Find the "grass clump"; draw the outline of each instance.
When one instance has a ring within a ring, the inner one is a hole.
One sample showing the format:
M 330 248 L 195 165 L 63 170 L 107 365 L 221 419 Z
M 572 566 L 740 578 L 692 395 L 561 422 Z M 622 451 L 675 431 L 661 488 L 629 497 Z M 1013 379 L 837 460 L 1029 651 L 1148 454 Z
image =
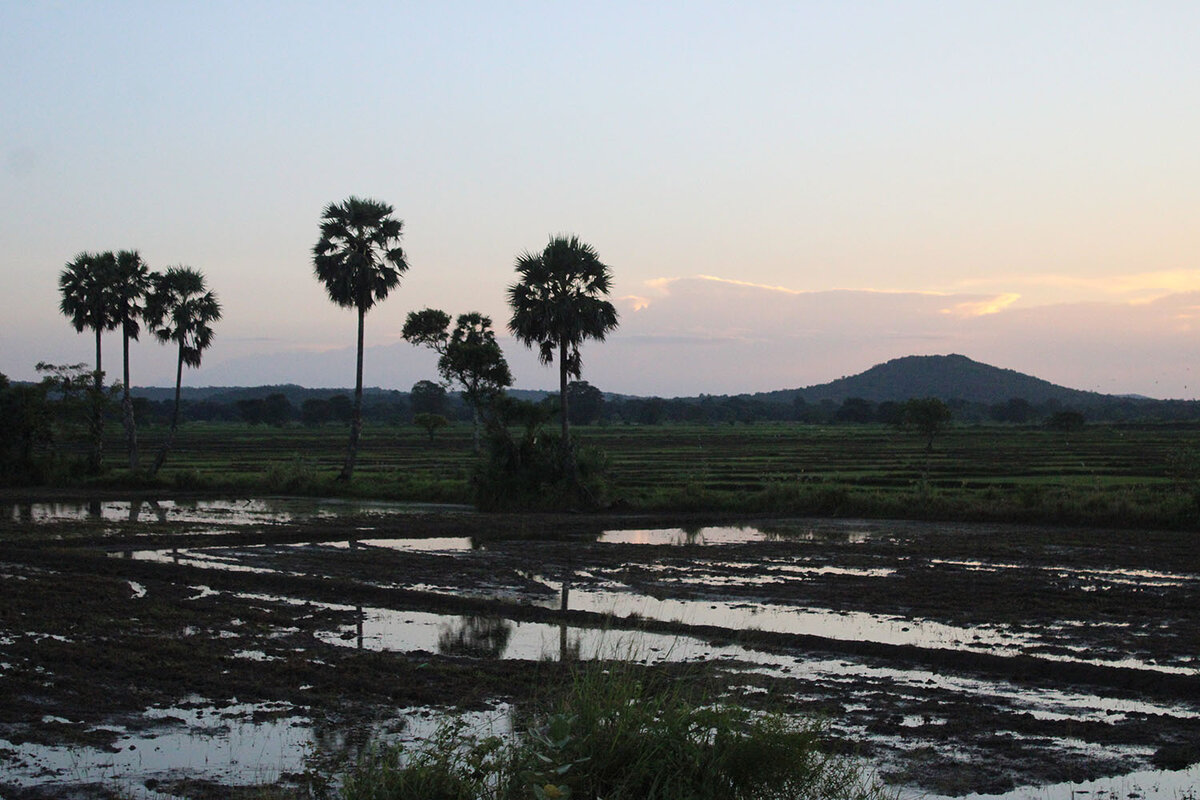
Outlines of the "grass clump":
M 416 747 L 398 745 L 370 751 L 343 779 L 345 800 L 415 800 L 514 800 L 518 798 L 602 800 L 761 800 L 804 798 L 838 800 L 877 800 L 889 796 L 860 766 L 825 749 L 820 725 L 780 714 L 754 712 L 722 702 L 704 702 L 689 685 L 627 665 L 579 667 L 566 691 L 527 718 L 516 733 L 506 738 L 473 736 L 459 720 L 443 725 L 431 739 Z

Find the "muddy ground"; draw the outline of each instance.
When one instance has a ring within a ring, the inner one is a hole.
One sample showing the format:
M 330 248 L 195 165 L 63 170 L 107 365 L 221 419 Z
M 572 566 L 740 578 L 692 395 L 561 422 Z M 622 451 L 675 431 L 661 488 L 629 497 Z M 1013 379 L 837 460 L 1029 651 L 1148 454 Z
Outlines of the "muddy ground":
M 315 790 L 372 736 L 399 731 L 396 709 L 479 710 L 543 699 L 587 652 L 589 630 L 638 631 L 704 643 L 694 654 L 650 667 L 714 685 L 736 702 L 817 715 L 826 720 L 833 746 L 865 758 L 893 785 L 952 796 L 1156 769 L 1181 769 L 1200 761 L 1200 535 L 1179 533 L 827 520 L 478 515 L 461 510 L 336 509 L 332 514 L 204 518 L 204 514 L 123 512 L 67 519 L 0 504 L 0 797 L 121 797 L 147 791 L 196 797 L 228 796 L 245 777 L 173 772 L 101 778 L 37 765 L 32 745 L 120 753 L 142 732 L 192 708 L 255 707 L 254 715 L 302 720 L 314 742 L 302 765 L 268 780 Z M 443 615 L 435 644 L 413 648 L 390 636 L 387 621 L 428 612 Z M 541 652 L 503 655 L 521 633 L 540 625 L 559 626 L 562 636 Z M 676 534 L 633 534 L 607 541 L 603 531 L 674 529 Z M 613 596 L 632 599 L 614 617 L 597 610 Z M 430 549 L 396 548 L 390 539 L 433 539 Z M 791 625 L 800 611 L 820 617 L 812 630 Z

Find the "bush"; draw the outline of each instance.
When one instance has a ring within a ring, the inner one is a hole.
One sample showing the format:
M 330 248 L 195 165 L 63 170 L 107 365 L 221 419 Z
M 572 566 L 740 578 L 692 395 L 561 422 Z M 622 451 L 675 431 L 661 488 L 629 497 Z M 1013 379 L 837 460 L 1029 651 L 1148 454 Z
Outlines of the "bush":
M 607 454 L 598 447 L 572 445 L 574 455 L 572 466 L 564 465 L 558 435 L 542 431 L 531 431 L 519 439 L 513 439 L 505 429 L 490 435 L 487 449 L 476 468 L 472 481 L 476 507 L 485 511 L 539 509 L 599 508 L 607 504 L 609 492 Z
M 343 780 L 345 800 L 490 798 L 496 800 L 561 798 L 621 800 L 769 800 L 776 798 L 873 799 L 887 794 L 856 765 L 823 749 L 819 725 L 774 714 L 761 714 L 694 696 L 687 684 L 625 664 L 580 666 L 566 692 L 530 718 L 521 731 L 506 739 L 474 737 L 460 720 L 443 725 L 431 739 L 415 749 L 402 745 L 370 751 Z
M 272 464 L 266 472 L 265 483 L 269 491 L 304 494 L 312 492 L 319 482 L 317 471 L 311 459 L 296 455 L 288 462 L 281 464 Z

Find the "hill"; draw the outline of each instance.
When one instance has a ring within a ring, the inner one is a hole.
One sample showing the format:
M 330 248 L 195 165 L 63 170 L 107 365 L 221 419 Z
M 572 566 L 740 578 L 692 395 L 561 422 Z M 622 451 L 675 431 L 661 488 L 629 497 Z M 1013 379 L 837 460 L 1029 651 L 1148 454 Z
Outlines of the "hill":
M 838 402 L 855 397 L 875 402 L 898 401 L 927 396 L 985 404 L 1002 403 L 1012 398 L 1021 398 L 1034 405 L 1054 401 L 1067 405 L 1091 406 L 1113 398 L 1097 393 L 1067 388 L 1014 370 L 994 367 L 957 354 L 901 357 L 875 366 L 857 375 L 810 387 L 754 396 L 775 401 L 790 401 L 798 396 L 811 403 L 827 400 Z

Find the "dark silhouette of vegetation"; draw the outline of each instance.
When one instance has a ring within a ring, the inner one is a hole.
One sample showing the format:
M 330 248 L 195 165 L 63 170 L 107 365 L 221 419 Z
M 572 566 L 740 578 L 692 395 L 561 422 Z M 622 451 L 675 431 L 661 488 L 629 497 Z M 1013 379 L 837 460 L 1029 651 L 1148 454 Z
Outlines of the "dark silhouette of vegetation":
M 284 394 L 276 392 L 268 395 L 264 398 L 255 398 L 236 401 L 236 406 L 243 419 L 251 425 L 265 424 L 275 427 L 282 427 L 294 418 L 295 410 L 288 399 Z
M 139 469 L 135 410 L 131 393 L 130 362 L 129 342 L 138 340 L 140 333 L 140 319 L 144 311 L 144 303 L 152 278 L 148 267 L 137 251 L 123 250 L 116 254 L 113 262 L 112 297 L 114 316 L 122 332 L 123 375 L 122 382 L 122 419 L 125 430 L 129 468 L 133 471 Z
M 601 419 L 604 412 L 605 401 L 603 393 L 598 389 L 585 381 L 577 380 L 571 382 L 567 387 L 568 407 L 568 416 L 572 425 L 590 425 Z
M 1047 426 L 1051 429 L 1066 432 L 1076 431 L 1082 429 L 1086 423 L 1086 418 L 1082 413 L 1074 410 L 1064 410 L 1054 413 L 1047 421 Z
M 355 395 L 347 458 L 338 480 L 352 479 L 362 427 L 364 325 L 365 313 L 397 286 L 408 265 L 399 243 L 403 222 L 392 216 L 394 209 L 386 203 L 352 196 L 340 204 L 332 203 L 325 208 L 320 227 L 321 235 L 313 250 L 314 273 L 324 285 L 331 300 L 340 306 L 356 309 L 358 321 Z
M 929 397 L 911 399 L 904 404 L 903 411 L 903 423 L 921 435 L 926 441 L 926 453 L 932 452 L 935 437 L 947 428 L 950 423 L 952 416 L 950 408 L 938 398 Z
M 447 426 L 449 422 L 446 417 L 439 414 L 427 413 L 419 413 L 414 415 L 413 420 L 414 424 L 424 429 L 428 436 L 431 444 L 434 440 L 434 435 L 437 430 Z
M 191 268 L 180 266 L 167 269 L 165 273 L 155 275 L 146 301 L 145 318 L 148 326 L 162 343 L 174 342 L 177 346 L 177 362 L 174 406 L 169 433 L 157 455 L 151 471 L 152 475 L 157 474 L 172 447 L 178 426 L 183 365 L 198 369 L 201 363 L 203 351 L 210 346 L 214 333 L 211 325 L 221 318 L 221 307 L 214 293 L 206 289 L 203 274 Z
M 0 374 L 0 419 L 3 423 L 0 427 L 0 484 L 11 485 L 42 482 L 45 476 L 34 460 L 36 451 L 46 448 L 52 440 L 52 413 L 47 401 L 45 385 L 12 385 L 5 375 Z
M 512 382 L 511 373 L 491 327 L 491 318 L 475 312 L 460 315 L 451 331 L 449 314 L 435 309 L 427 309 L 408 314 L 402 334 L 405 339 L 416 345 L 429 347 L 439 354 L 438 369 L 443 381 L 450 386 L 458 386 L 463 401 L 472 409 L 473 427 L 473 446 L 476 453 L 480 451 L 479 430 L 482 417 L 490 405 Z
M 557 356 L 559 368 L 559 409 L 561 416 L 560 444 L 564 465 L 572 460 L 569 424 L 568 377 L 580 378 L 582 366 L 580 348 L 586 339 L 602 340 L 619 325 L 615 307 L 606 298 L 610 292 L 611 274 L 609 267 L 601 262 L 595 249 L 574 236 L 552 237 L 540 254 L 522 253 L 516 261 L 517 281 L 507 289 L 512 314 L 508 327 L 518 340 L 530 347 L 537 346 L 540 362 L 551 365 Z
M 599 447 L 587 446 L 577 448 L 573 458 L 564 461 L 558 436 L 545 430 L 545 426 L 559 410 L 550 398 L 538 403 L 501 396 L 493 404 L 494 413 L 486 456 L 478 462 L 473 481 L 476 507 L 486 511 L 531 509 L 598 508 L 607 503 L 609 493 L 607 456 Z
M 369 748 L 341 780 L 344 800 L 430 800 L 492 800 L 594 798 L 656 798 L 660 800 L 765 800 L 777 798 L 821 798 L 825 800 L 880 800 L 890 793 L 859 764 L 835 753 L 825 742 L 826 731 L 818 724 L 776 711 L 751 711 L 713 697 L 698 681 L 649 675 L 630 663 L 614 662 L 581 666 L 573 673 L 571 685 L 526 714 L 531 718 L 516 734 L 506 738 L 474 736 L 462 719 L 450 719 L 422 743 Z M 510 634 L 499 622 L 483 619 L 439 637 L 443 652 L 483 654 L 501 650 Z
M 300 414 L 301 420 L 305 426 L 314 427 L 322 425 L 331 421 L 333 417 L 333 412 L 329 400 L 318 398 L 308 398 L 302 402 Z
M 445 415 L 448 406 L 446 389 L 434 381 L 422 380 L 413 385 L 410 392 L 411 407 L 414 415 L 422 413 Z
M 110 253 L 94 253 L 82 252 L 69 262 L 59 276 L 60 311 L 70 319 L 77 332 L 92 329 L 95 337 L 95 365 L 93 380 L 97 398 L 102 392 L 104 375 L 102 361 L 102 332 L 116 328 L 119 322 L 115 312 L 114 287 L 115 257 Z M 89 466 L 93 472 L 99 472 L 103 464 L 103 411 L 98 405 L 92 415 L 92 447 Z

